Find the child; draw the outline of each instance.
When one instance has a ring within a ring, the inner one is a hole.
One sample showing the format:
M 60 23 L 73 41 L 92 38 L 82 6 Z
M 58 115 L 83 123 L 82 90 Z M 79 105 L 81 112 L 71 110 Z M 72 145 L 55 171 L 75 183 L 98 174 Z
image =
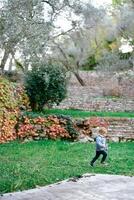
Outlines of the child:
M 96 154 L 95 156 L 90 163 L 90 164 L 93 168 L 95 161 L 100 157 L 98 156 L 103 155 L 102 159 L 101 160 L 101 164 L 104 164 L 105 161 L 107 156 L 107 149 L 108 151 L 106 141 L 107 129 L 103 127 L 102 126 L 99 130 L 99 134 L 96 138 Z

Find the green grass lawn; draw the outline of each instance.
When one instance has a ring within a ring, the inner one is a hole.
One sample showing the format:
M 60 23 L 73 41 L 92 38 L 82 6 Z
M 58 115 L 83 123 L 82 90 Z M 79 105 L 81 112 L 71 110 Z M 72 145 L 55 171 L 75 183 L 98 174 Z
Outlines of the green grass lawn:
M 38 186 L 42 186 L 72 177 L 84 174 L 85 173 L 95 173 L 118 174 L 134 176 L 134 143 L 109 143 L 109 151 L 108 166 L 101 166 L 98 161 L 95 167 L 93 168 L 89 166 L 89 162 L 94 154 L 94 144 L 86 143 L 87 144 L 75 143 L 71 143 L 63 141 L 53 141 L 49 140 L 47 141 L 36 141 L 25 143 L 14 142 L 7 144 L 1 144 L 0 147 L 0 193 L 4 193 L 32 188 L 34 188 Z
M 94 116 L 103 117 L 121 117 L 134 118 L 134 112 L 94 112 L 86 111 L 78 110 L 68 109 L 64 110 L 60 109 L 45 109 L 47 110 L 43 110 L 45 111 L 41 113 L 34 112 L 36 113 L 31 112 L 27 113 L 29 112 L 25 113 L 34 117 L 36 117 L 40 115 L 41 116 L 54 114 L 61 115 L 66 115 L 76 118 L 82 118 Z

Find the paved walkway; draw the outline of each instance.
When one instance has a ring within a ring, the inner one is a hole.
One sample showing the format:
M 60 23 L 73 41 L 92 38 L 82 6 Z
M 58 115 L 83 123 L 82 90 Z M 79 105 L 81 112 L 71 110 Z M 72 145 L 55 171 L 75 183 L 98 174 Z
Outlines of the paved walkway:
M 98 175 L 85 174 L 80 178 L 79 179 L 73 178 L 69 180 L 60 182 L 61 183 L 51 185 L 44 187 L 34 189 L 21 192 L 6 194 L 0 197 L 0 200 L 134 200 L 134 177 L 119 176 L 111 175 L 102 175 L 98 174 Z

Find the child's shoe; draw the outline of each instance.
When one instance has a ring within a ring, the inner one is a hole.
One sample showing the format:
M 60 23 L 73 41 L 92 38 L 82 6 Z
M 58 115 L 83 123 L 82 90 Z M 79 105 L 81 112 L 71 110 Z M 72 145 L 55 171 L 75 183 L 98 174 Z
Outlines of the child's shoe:
M 100 163 L 104 166 L 108 166 L 108 163 L 102 162 L 104 163 Z

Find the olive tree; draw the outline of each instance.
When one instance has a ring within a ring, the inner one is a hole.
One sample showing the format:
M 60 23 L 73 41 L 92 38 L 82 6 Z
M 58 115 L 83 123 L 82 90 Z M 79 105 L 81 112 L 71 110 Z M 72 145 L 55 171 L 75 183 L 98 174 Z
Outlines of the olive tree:
M 89 3 L 88 3 L 76 8 L 75 14 L 78 15 L 79 13 L 79 20 L 77 24 L 73 30 L 67 34 L 58 39 L 52 41 L 53 44 L 51 48 L 52 50 L 52 55 L 50 55 L 51 59 L 57 60 L 57 61 L 62 63 L 65 67 L 67 71 L 71 71 L 76 77 L 80 84 L 83 86 L 85 85 L 85 81 L 80 77 L 79 71 L 82 65 L 86 62 L 89 57 L 95 55 L 102 42 L 102 38 L 104 37 L 98 37 L 97 32 L 97 31 L 102 24 L 104 19 L 105 13 L 104 9 L 98 9 Z
M 21 68 L 23 68 L 23 71 L 28 68 L 29 63 L 35 58 L 39 58 L 43 57 L 47 50 L 47 43 L 49 39 L 53 37 L 53 30 L 56 28 L 54 24 L 60 14 L 66 10 L 69 12 L 73 12 L 76 4 L 78 4 L 79 0 L 74 1 L 74 0 L 34 0 L 1 0 L 0 3 L 0 50 L 3 52 L 0 64 L 0 69 L 3 73 L 6 62 L 11 56 L 18 65 L 19 62 Z M 21 55 L 20 56 L 20 61 L 17 60 L 17 54 Z
M 134 1 L 132 0 L 124 1 L 126 0 L 115 0 L 114 2 L 113 0 L 114 6 L 114 7 L 111 11 L 111 17 L 113 18 L 114 26 L 114 30 L 116 30 L 110 33 L 115 33 L 115 37 L 113 39 L 115 38 L 116 43 L 117 47 L 114 51 L 110 52 L 104 52 L 99 62 L 99 64 L 97 67 L 97 69 L 101 70 L 110 71 L 120 71 L 124 70 L 133 69 L 134 65 L 134 24 L 133 20 L 134 16 Z M 123 42 L 124 40 L 126 45 L 127 43 L 127 46 L 125 52 L 122 51 L 122 48 Z

